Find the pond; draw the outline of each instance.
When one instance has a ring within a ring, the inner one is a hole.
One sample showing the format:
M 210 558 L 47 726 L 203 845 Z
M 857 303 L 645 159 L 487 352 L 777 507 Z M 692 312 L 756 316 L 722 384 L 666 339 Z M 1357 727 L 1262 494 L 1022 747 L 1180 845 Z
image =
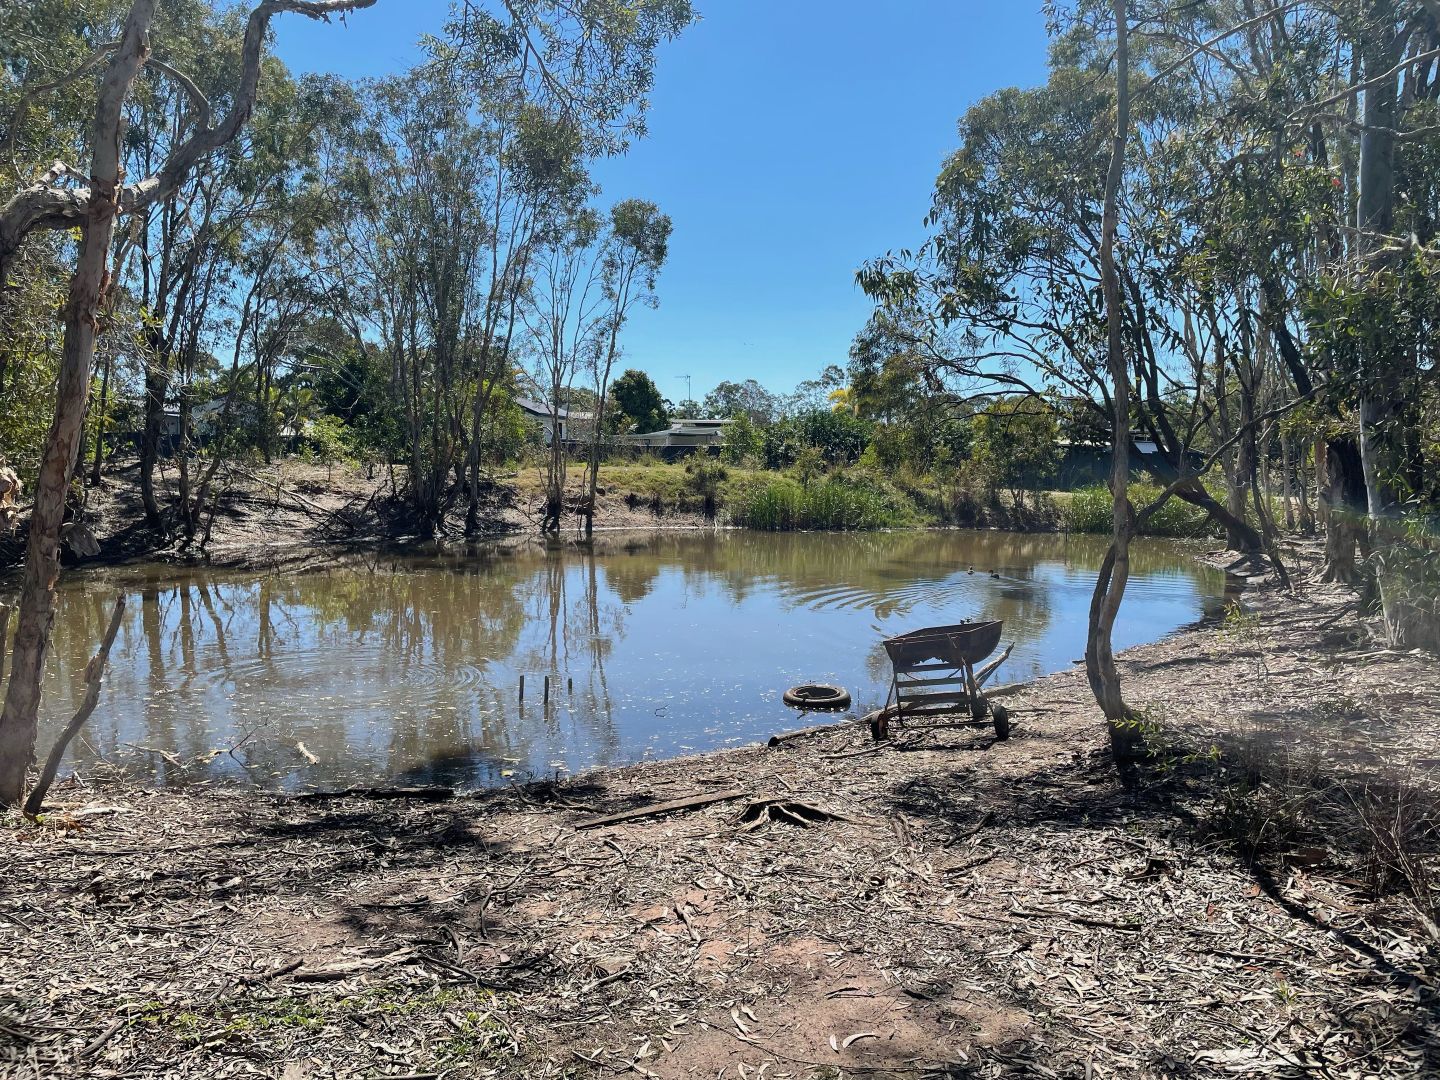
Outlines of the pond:
M 117 588 L 131 595 L 96 715 L 70 755 L 78 769 L 99 758 L 139 770 L 155 783 L 226 779 L 286 790 L 357 783 L 490 785 L 747 743 L 811 722 L 781 704 L 782 691 L 798 682 L 835 682 L 850 689 L 858 712 L 884 703 L 890 672 L 880 639 L 912 628 L 970 618 L 1002 619 L 1015 648 L 995 682 L 1015 681 L 1065 668 L 1083 653 L 1087 607 L 1104 540 L 1093 537 L 939 531 L 861 534 L 678 533 L 606 537 L 591 550 L 516 544 L 358 557 L 304 572 L 247 573 L 168 566 L 131 567 L 66 576 L 47 675 L 41 751 L 79 700 L 81 672 L 97 644 Z M 1116 633 L 1118 647 L 1154 640 L 1198 618 L 1222 597 L 1225 578 L 1170 542 L 1137 542 L 1132 581 Z

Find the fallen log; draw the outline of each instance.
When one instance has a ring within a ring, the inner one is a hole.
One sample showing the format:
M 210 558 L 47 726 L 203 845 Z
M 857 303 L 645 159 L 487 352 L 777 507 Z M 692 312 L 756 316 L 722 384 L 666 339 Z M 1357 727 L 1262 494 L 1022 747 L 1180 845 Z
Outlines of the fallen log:
M 1016 644 L 1012 641 L 998 658 L 988 663 L 975 673 L 975 682 L 977 687 L 983 686 L 985 682 L 1011 655 Z
M 650 804 L 614 814 L 584 820 L 574 825 L 577 830 L 593 829 L 673 812 L 695 809 L 716 803 L 743 797 L 747 792 L 738 788 L 721 792 L 694 796 Z
M 820 725 L 784 732 L 771 736 L 767 743 L 770 748 L 775 748 L 794 740 L 807 736 L 833 732 L 856 723 L 854 719 L 850 719 L 836 723 Z

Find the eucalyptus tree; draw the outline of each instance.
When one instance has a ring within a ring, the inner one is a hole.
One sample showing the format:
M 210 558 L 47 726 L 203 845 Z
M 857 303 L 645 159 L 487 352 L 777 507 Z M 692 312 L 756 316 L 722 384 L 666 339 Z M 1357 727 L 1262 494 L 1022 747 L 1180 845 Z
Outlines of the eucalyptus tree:
M 327 151 L 330 188 L 336 200 L 324 241 L 334 258 L 334 285 L 357 343 L 375 341 L 387 358 L 392 389 L 403 419 L 408 501 L 421 531 L 439 531 L 457 482 L 463 481 L 468 495 L 467 526 L 477 525 L 484 426 L 495 389 L 510 380 L 521 299 L 529 286 L 529 265 L 544 230 L 551 229 L 558 212 L 581 196 L 586 181 L 574 132 L 502 85 L 477 102 L 454 66 L 436 63 L 362 89 L 355 108 Z
M 1437 190 L 1431 174 L 1440 146 L 1433 127 L 1440 84 L 1435 75 L 1440 48 L 1440 3 L 1367 0 L 1353 18 L 1340 20 L 1358 64 L 1363 96 L 1358 147 L 1354 253 L 1341 287 L 1342 301 L 1360 318 L 1331 337 L 1336 350 L 1351 345 L 1358 387 L 1358 436 L 1379 597 L 1390 644 L 1440 646 L 1440 618 L 1436 597 L 1440 589 L 1440 551 L 1404 527 L 1402 507 L 1424 496 L 1423 459 L 1414 446 L 1424 385 L 1436 381 L 1436 355 L 1432 342 L 1437 313 L 1431 281 L 1440 251 L 1436 250 Z
M 36 482 L 9 683 L 0 720 L 0 803 L 18 803 L 35 746 L 42 671 L 54 613 L 59 541 L 67 488 L 80 446 L 101 312 L 110 277 L 110 259 L 117 218 L 166 199 L 207 155 L 235 139 L 251 115 L 260 80 L 264 49 L 272 18 L 279 12 L 297 12 L 318 18 L 370 6 L 375 0 L 264 0 L 250 12 L 244 33 L 237 87 L 226 110 L 215 120 L 210 104 L 187 74 L 154 58 L 151 38 L 156 16 L 156 0 L 132 0 L 118 37 L 99 45 L 89 59 L 79 59 L 67 83 L 103 67 L 89 143 L 90 163 L 84 170 L 58 160 L 37 180 L 20 188 L 0 208 L 0 280 L 4 279 L 25 240 L 35 231 L 81 228 L 64 316 L 64 340 L 57 381 L 55 411 Z M 188 132 L 155 172 L 133 179 L 122 171 L 121 135 L 125 105 L 147 64 L 165 73 L 185 88 L 193 106 L 185 121 Z
M 604 349 L 604 322 L 607 315 L 599 251 L 602 240 L 601 217 L 589 206 L 577 206 L 543 231 L 532 261 L 531 281 L 522 310 L 534 367 L 533 380 L 550 412 L 549 440 L 545 450 L 546 475 L 542 533 L 558 533 L 561 527 L 568 457 L 561 411 L 579 373 L 586 367 L 595 368 Z
M 1127 581 L 1129 542 L 1143 522 L 1174 496 L 1203 508 L 1246 551 L 1274 550 L 1272 535 L 1248 522 L 1243 501 L 1221 504 L 1205 489 L 1200 476 L 1215 462 L 1244 446 L 1238 472 L 1253 477 L 1256 433 L 1294 403 L 1292 399 L 1261 410 L 1258 394 L 1274 364 L 1256 348 L 1256 327 L 1265 326 L 1304 379 L 1310 375 L 1295 339 L 1295 306 L 1275 297 L 1274 260 L 1257 259 L 1234 242 L 1244 211 L 1210 194 L 1217 177 L 1273 145 L 1247 129 L 1235 136 L 1209 127 L 1219 119 L 1214 73 L 1234 70 L 1220 46 L 1278 16 L 1270 3 L 1249 4 L 1229 26 L 1225 4 L 1163 8 L 1100 0 L 1053 6 L 1058 17 L 1050 77 L 1042 88 L 1002 90 L 972 107 L 960 124 L 961 147 L 948 159 L 937 182 L 930 242 L 917 253 L 902 252 L 871 263 L 858 276 L 892 324 L 911 330 L 911 347 L 938 374 L 983 393 L 1017 395 L 1047 393 L 1084 403 L 1112 441 L 1113 539 L 1095 586 L 1088 637 L 1086 670 L 1119 758 L 1138 751 L 1139 735 L 1121 690 L 1110 642 Z M 1143 436 L 1159 448 L 1161 496 L 1138 509 L 1129 502 L 1131 444 Z M 1171 30 L 1199 10 L 1209 23 Z M 1208 454 L 1203 469 L 1193 466 L 1195 452 Z M 1244 353 L 1239 369 L 1224 349 Z
M 610 209 L 609 228 L 600 252 L 602 293 L 604 306 L 599 344 L 593 355 L 593 371 L 596 399 L 591 423 L 586 494 L 582 510 L 586 536 L 592 535 L 602 446 L 605 436 L 611 377 L 619 351 L 620 333 L 636 306 L 654 306 L 658 301 L 654 289 L 666 256 L 673 222 L 652 202 L 633 198 L 616 204 Z
M 1114 417 L 1108 370 L 1108 329 L 1103 297 L 1103 202 L 1108 140 L 1104 133 L 1113 97 L 1096 81 L 1109 57 L 1081 66 L 1058 66 L 1042 88 L 1002 90 L 972 107 L 960 123 L 961 146 L 946 162 L 937 181 L 931 220 L 936 235 L 919 253 L 902 252 L 874 261 L 860 272 L 861 284 L 880 301 L 882 322 L 906 336 L 909 348 L 935 376 L 971 393 L 1019 395 L 1058 394 L 1084 403 L 1108 429 Z M 1139 394 L 1131 405 L 1140 436 L 1156 442 L 1163 482 L 1176 484 L 1176 496 L 1205 510 L 1252 550 L 1262 546 L 1259 534 L 1211 496 L 1187 464 L 1203 426 L 1206 406 L 1197 374 L 1180 347 L 1183 318 L 1170 296 L 1152 287 L 1167 282 L 1162 268 L 1182 253 L 1152 243 L 1159 234 L 1145 231 L 1166 188 L 1136 181 L 1157 162 L 1148 155 L 1126 169 L 1132 180 L 1119 195 L 1126 240 L 1117 268 L 1126 298 L 1123 328 Z M 1170 404 L 1176 389 L 1195 407 L 1179 424 Z
M 517 332 L 522 329 L 521 305 L 528 291 L 532 258 L 547 230 L 588 184 L 580 156 L 582 145 L 575 129 L 532 103 L 517 101 L 513 93 L 497 94 L 490 109 L 492 129 L 489 141 L 494 183 L 490 198 L 483 251 L 488 263 L 473 352 L 467 479 L 466 532 L 479 528 L 480 472 L 488 420 L 496 389 L 512 380 Z
M 67 79 L 78 57 L 90 53 L 93 41 L 113 39 L 123 10 L 120 0 L 44 0 L 7 5 L 0 21 L 0 191 L 9 192 L 32 182 L 37 173 L 56 158 L 74 160 L 84 150 L 87 128 L 94 115 L 93 90 L 81 80 Z M 8 458 L 27 489 L 36 478 L 47 430 L 63 329 L 53 316 L 64 304 L 68 274 L 66 261 L 74 256 L 69 234 L 54 229 L 34 236 L 7 257 L 0 258 L 0 401 L 0 458 Z

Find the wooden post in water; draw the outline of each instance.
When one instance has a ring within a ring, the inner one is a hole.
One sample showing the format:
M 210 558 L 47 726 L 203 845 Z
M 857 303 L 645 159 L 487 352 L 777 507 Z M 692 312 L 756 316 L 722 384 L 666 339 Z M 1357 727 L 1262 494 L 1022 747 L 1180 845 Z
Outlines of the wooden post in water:
M 519 683 L 518 700 L 523 703 L 525 691 L 525 675 L 521 674 L 519 677 Z
M 543 691 L 543 704 L 548 705 L 550 698 L 550 686 L 551 680 L 548 674 L 544 676 Z

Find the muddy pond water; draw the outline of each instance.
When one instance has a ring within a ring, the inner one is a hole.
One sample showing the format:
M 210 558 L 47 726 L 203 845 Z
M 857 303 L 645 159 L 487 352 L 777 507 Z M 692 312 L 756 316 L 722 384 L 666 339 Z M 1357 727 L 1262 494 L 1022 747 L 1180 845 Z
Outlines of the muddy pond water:
M 1065 668 L 1082 655 L 1090 590 L 1105 545 L 1099 538 L 942 531 L 869 534 L 680 533 L 606 536 L 589 549 L 508 544 L 399 555 L 373 554 L 299 572 L 246 573 L 156 565 L 66 575 L 47 676 L 41 751 L 79 699 L 81 671 L 97 644 L 117 588 L 131 596 L 97 711 L 70 758 L 81 771 L 101 757 L 160 783 L 224 779 L 289 790 L 357 783 L 490 785 L 747 743 L 811 722 L 781 704 L 783 690 L 802 681 L 835 682 L 850 689 L 857 711 L 884 703 L 890 674 L 881 638 L 909 629 L 970 618 L 1002 619 L 1015 649 L 996 682 L 1013 681 Z M 1132 580 L 1117 630 L 1117 647 L 1156 639 L 1198 618 L 1223 596 L 1224 578 L 1177 544 L 1146 540 L 1135 545 Z

